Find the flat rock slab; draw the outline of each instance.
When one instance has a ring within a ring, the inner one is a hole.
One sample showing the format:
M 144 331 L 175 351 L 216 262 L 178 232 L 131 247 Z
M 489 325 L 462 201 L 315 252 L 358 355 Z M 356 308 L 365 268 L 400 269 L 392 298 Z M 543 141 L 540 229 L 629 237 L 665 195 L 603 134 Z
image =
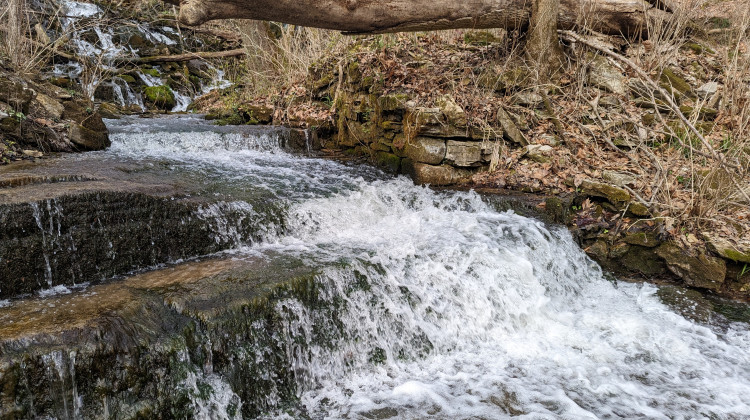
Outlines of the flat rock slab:
M 238 231 L 243 239 L 251 240 L 265 217 L 279 217 L 266 193 L 259 191 L 252 218 L 238 209 L 229 208 L 204 211 L 213 204 L 222 200 L 221 194 L 209 201 L 200 197 L 200 184 L 180 176 L 179 171 L 163 171 L 151 164 L 122 162 L 112 159 L 50 159 L 37 164 L 10 165 L 0 168 L 0 300 L 26 295 L 59 286 L 66 286 L 97 281 L 170 262 L 214 253 L 233 246 L 233 238 L 217 236 L 218 217 L 238 221 Z

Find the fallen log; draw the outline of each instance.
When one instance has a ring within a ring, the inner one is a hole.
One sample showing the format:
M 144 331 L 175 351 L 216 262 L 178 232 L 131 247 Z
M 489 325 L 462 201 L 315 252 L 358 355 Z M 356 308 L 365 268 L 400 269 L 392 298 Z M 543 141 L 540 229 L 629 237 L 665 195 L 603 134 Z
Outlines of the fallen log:
M 523 29 L 528 25 L 532 6 L 531 0 L 290 0 L 162 0 L 180 6 L 179 19 L 184 25 L 195 26 L 211 20 L 232 18 L 274 21 L 297 25 L 337 30 L 352 34 L 362 34 L 467 28 L 472 29 L 492 28 Z M 631 0 L 560 0 L 558 29 L 572 29 L 583 26 L 605 34 L 638 37 L 644 36 L 650 19 L 664 17 L 669 13 L 660 9 L 661 1 Z
M 189 61 L 193 59 L 204 59 L 223 58 L 239 56 L 246 54 L 247 50 L 243 48 L 213 52 L 192 52 L 180 54 L 141 57 L 123 58 L 119 58 L 117 62 L 136 64 L 156 63 L 161 62 L 182 62 Z

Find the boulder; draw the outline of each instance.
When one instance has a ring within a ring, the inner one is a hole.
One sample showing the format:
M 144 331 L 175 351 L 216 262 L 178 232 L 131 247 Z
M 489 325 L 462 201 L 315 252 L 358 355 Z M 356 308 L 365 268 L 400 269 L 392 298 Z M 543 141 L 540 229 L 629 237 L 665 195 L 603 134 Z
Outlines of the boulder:
M 159 86 L 151 86 L 145 87 L 143 91 L 144 95 L 144 101 L 164 110 L 170 110 L 176 106 L 176 99 L 174 93 L 170 87 L 165 85 Z
M 249 121 L 252 124 L 270 124 L 273 120 L 274 109 L 272 106 L 256 105 L 248 105 L 245 110 L 247 112 Z M 323 125 L 318 121 L 310 121 L 310 126 L 318 126 Z
M 437 99 L 437 105 L 439 106 L 440 110 L 446 117 L 448 123 L 457 127 L 465 127 L 467 124 L 467 117 L 464 110 L 457 104 L 452 96 L 448 95 L 444 95 Z
M 658 247 L 655 252 L 664 259 L 668 269 L 683 280 L 687 285 L 706 289 L 719 290 L 723 285 L 726 275 L 726 264 L 724 260 L 707 255 L 703 252 L 697 249 L 685 249 L 673 242 L 666 242 Z
M 636 245 L 649 248 L 653 248 L 659 246 L 662 242 L 655 233 L 649 232 L 633 232 L 631 233 L 627 233 L 623 239 L 624 242 L 631 245 Z
M 446 158 L 446 140 L 423 137 L 418 137 L 412 140 L 406 145 L 405 150 L 406 157 L 415 162 L 436 165 L 441 163 Z
M 636 216 L 644 217 L 651 216 L 651 212 L 647 206 L 639 202 L 635 201 L 631 201 L 628 206 L 628 212 Z
M 54 120 L 58 120 L 61 119 L 65 109 L 61 102 L 53 98 L 42 93 L 37 93 L 37 94 L 31 105 L 31 111 L 38 116 Z
M 414 163 L 405 158 L 403 167 L 404 171 L 412 176 L 412 178 L 416 184 L 428 184 L 436 186 L 441 186 L 452 185 L 470 179 L 472 175 L 471 171 L 454 167 L 449 165 L 442 165 L 438 166 L 421 163 Z
M 383 151 L 378 151 L 375 156 L 375 162 L 378 167 L 392 173 L 398 173 L 400 169 L 401 163 L 401 158 L 394 154 Z
M 730 260 L 740 263 L 746 263 L 750 264 L 750 246 L 738 244 L 726 238 L 704 231 L 702 235 L 708 246 L 711 251 L 724 258 Z
M 543 100 L 542 96 L 536 93 L 529 91 L 522 91 L 513 96 L 513 100 L 514 104 L 525 107 L 530 108 L 537 108 L 542 106 Z
M 501 107 L 498 109 L 497 118 L 498 122 L 503 129 L 504 133 L 504 137 L 513 142 L 520 145 L 525 146 L 529 144 L 524 134 L 520 131 L 510 115 Z
M 447 162 L 455 166 L 464 167 L 481 166 L 482 154 L 482 150 L 481 143 L 477 142 L 463 141 L 448 140 L 446 146 L 446 153 L 445 158 Z
M 532 160 L 536 162 L 543 163 L 549 162 L 554 150 L 552 146 L 546 145 L 533 144 L 526 146 L 525 152 L 525 156 Z
M 588 77 L 588 83 L 593 86 L 597 87 L 616 94 L 623 95 L 627 92 L 627 89 L 622 71 L 611 63 L 607 58 L 600 56 L 596 56 L 591 62 L 589 66 Z
M 631 200 L 630 194 L 622 188 L 607 184 L 588 180 L 584 180 L 580 185 L 581 192 L 585 195 L 604 198 L 613 204 L 623 203 Z
M 119 119 L 122 112 L 122 109 L 116 105 L 111 103 L 101 103 L 98 108 L 98 112 L 103 118 L 110 119 Z
M 713 95 L 717 92 L 719 88 L 719 84 L 715 81 L 711 81 L 704 84 L 697 89 L 696 93 L 700 98 L 705 99 Z
M 86 151 L 102 150 L 105 149 L 111 145 L 107 131 L 103 131 L 105 132 L 95 131 L 78 124 L 72 124 L 69 133 L 69 139 L 79 150 Z
M 617 260 L 620 265 L 628 270 L 640 273 L 646 276 L 656 276 L 664 274 L 666 270 L 664 260 L 654 253 L 653 249 L 640 246 L 627 246 Z
M 607 170 L 602 171 L 602 179 L 618 187 L 631 186 L 635 185 L 637 178 L 634 174 L 627 172 L 623 172 Z
M 13 110 L 28 114 L 31 101 L 35 98 L 37 93 L 34 90 L 27 88 L 25 82 L 13 76 L 6 78 L 0 78 L 0 100 L 8 104 Z

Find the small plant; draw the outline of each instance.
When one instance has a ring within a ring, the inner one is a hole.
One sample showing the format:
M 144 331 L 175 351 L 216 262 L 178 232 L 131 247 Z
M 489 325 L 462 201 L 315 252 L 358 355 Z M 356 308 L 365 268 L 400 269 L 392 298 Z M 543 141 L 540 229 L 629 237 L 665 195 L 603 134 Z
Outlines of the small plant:
M 24 113 L 20 111 L 11 110 L 7 113 L 12 117 L 15 118 L 19 123 L 23 121 L 27 118 L 25 114 Z

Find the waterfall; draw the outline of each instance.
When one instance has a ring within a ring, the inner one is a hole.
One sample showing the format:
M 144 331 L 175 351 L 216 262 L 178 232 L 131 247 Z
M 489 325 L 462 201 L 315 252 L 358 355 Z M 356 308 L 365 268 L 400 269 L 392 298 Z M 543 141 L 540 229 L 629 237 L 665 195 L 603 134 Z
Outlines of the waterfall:
M 109 77 L 111 73 L 117 74 L 118 67 L 130 57 L 138 58 L 141 51 L 129 43 L 134 35 L 148 42 L 144 51 L 151 51 L 154 47 L 175 49 L 180 43 L 180 33 L 173 28 L 166 26 L 156 26 L 149 23 L 125 19 L 122 25 L 106 26 L 98 20 L 110 17 L 108 12 L 94 4 L 65 0 L 61 1 L 64 16 L 60 18 L 61 30 L 54 34 L 58 38 L 67 37 L 78 59 L 63 63 L 56 63 L 51 70 L 50 75 L 56 77 L 65 77 L 79 83 L 92 100 L 94 92 L 101 85 L 112 88 L 115 101 L 122 106 L 137 105 L 141 111 L 146 111 L 146 106 L 141 99 L 139 85 L 152 87 L 165 85 L 165 81 L 160 77 L 145 74 L 136 67 L 132 73 L 139 81 L 132 86 L 117 76 Z M 197 87 L 187 82 L 170 85 L 176 101 L 170 112 L 185 112 L 196 97 L 217 89 L 226 88 L 232 84 L 224 78 L 224 72 L 207 63 L 208 72 Z M 172 74 L 164 73 L 164 79 Z
M 296 158 L 277 148 L 267 155 L 260 135 L 251 143 L 217 133 L 195 132 L 177 137 L 157 130 L 143 137 L 141 128 L 137 137 L 115 131 L 113 152 L 132 151 L 173 159 L 188 167 L 212 168 L 220 175 L 261 186 L 290 201 L 284 229 L 271 232 L 263 240 L 240 248 L 232 255 L 289 255 L 325 268 L 317 278 L 321 298 L 336 309 L 336 320 L 294 298 L 277 303 L 277 314 L 286 320 L 278 339 L 290 345 L 287 356 L 298 385 L 298 396 L 312 418 L 497 418 L 521 413 L 536 418 L 687 418 L 697 414 L 717 417 L 750 416 L 750 368 L 750 328 L 738 323 L 723 331 L 685 319 L 659 301 L 656 286 L 608 281 L 600 269 L 576 245 L 568 232 L 509 212 L 498 213 L 474 192 L 443 193 L 412 185 L 408 179 L 374 179 L 356 169 L 325 161 Z M 329 325 L 336 344 L 321 342 L 315 332 L 322 325 Z M 226 218 L 216 225 L 217 235 L 237 238 Z M 203 210 L 216 215 L 241 205 L 233 203 Z
M 31 334 L 44 333 L 44 346 L 34 347 L 33 340 L 1 342 L 14 352 L 0 362 L 0 386 L 41 366 L 56 406 L 38 415 L 79 418 L 128 413 L 145 406 L 151 414 L 203 418 L 361 418 L 496 419 L 517 416 L 536 419 L 662 418 L 750 418 L 750 324 L 715 314 L 699 321 L 683 316 L 661 300 L 662 286 L 612 280 L 580 250 L 567 230 L 510 212 L 499 212 L 473 191 L 436 191 L 365 166 L 297 156 L 287 146 L 284 130 L 249 127 L 215 127 L 195 116 L 108 120 L 113 145 L 109 150 L 69 158 L 76 167 L 123 166 L 117 179 L 130 187 L 146 178 L 149 190 L 166 185 L 186 185 L 178 195 L 188 210 L 176 225 L 197 221 L 187 231 L 206 230 L 216 255 L 193 255 L 204 261 L 152 267 L 155 271 L 57 295 L 0 303 L 0 331 L 15 337 L 32 316 Z M 65 240 L 65 218 L 74 214 L 50 201 L 41 201 L 24 209 L 32 213 L 50 263 Z M 176 198 L 147 199 L 146 219 Z M 33 363 L 14 361 L 14 354 L 44 354 Z M 88 340 L 85 347 L 72 339 L 80 332 Z M 132 224 L 136 211 L 116 219 Z M 73 341 L 75 353 L 56 346 Z M 14 373 L 3 378 L 4 367 L 13 365 Z M 120 386 L 128 381 L 140 384 L 138 388 Z M 209 276 L 200 267 L 214 267 Z M 70 316 L 79 328 L 67 325 Z

